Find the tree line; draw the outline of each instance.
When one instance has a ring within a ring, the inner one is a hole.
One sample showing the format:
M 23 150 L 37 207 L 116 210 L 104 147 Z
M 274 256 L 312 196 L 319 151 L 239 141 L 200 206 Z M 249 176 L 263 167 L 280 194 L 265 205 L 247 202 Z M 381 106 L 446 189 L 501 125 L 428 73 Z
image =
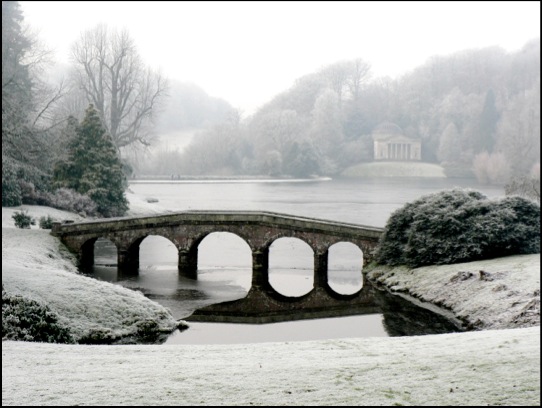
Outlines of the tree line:
M 423 65 L 397 79 L 373 78 L 369 63 L 359 59 L 337 62 L 298 79 L 291 88 L 279 94 L 251 116 L 242 121 L 231 121 L 201 132 L 186 150 L 175 158 L 175 172 L 183 174 L 210 174 L 231 173 L 303 176 L 318 174 L 337 175 L 349 166 L 374 160 L 372 132 L 381 122 L 396 123 L 408 137 L 421 140 L 422 161 L 441 164 L 449 177 L 475 177 L 482 182 L 505 184 L 512 179 L 539 175 L 540 149 L 540 40 L 533 40 L 516 52 L 508 53 L 498 47 L 468 50 L 445 56 L 432 57 Z

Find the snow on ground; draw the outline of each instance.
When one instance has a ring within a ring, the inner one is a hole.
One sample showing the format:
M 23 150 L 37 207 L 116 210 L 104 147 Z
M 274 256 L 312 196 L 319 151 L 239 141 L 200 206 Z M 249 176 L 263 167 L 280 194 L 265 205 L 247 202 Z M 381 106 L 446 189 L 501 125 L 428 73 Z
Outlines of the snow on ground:
M 162 214 L 173 211 L 171 209 L 167 209 L 161 206 L 159 202 L 153 200 L 158 200 L 153 197 L 147 196 L 143 197 L 139 195 L 132 193 L 130 191 L 126 194 L 130 207 L 127 216 L 138 216 L 160 214 Z
M 397 291 L 438 304 L 453 311 L 460 317 L 472 314 L 481 328 L 501 328 L 461 333 L 410 337 L 345 339 L 314 341 L 232 345 L 174 345 L 86 346 L 2 341 L 2 405 L 429 405 L 540 405 L 540 341 L 539 308 L 528 306 L 539 293 L 540 255 L 529 255 L 488 261 L 484 264 L 473 263 L 452 265 L 450 269 L 419 268 L 415 270 L 373 270 L 374 277 Z M 137 313 L 138 318 L 159 315 L 163 308 L 138 293 L 104 282 L 100 282 L 78 275 L 69 255 L 46 230 L 19 230 L 10 225 L 11 214 L 20 208 L 2 208 L 2 281 L 8 291 L 22 293 L 45 302 L 65 315 L 64 319 L 78 331 L 99 324 L 121 331 L 130 328 L 129 320 L 122 313 Z M 146 203 L 146 199 L 128 195 L 131 203 L 137 201 L 130 215 L 166 212 L 157 205 Z M 32 215 L 53 215 L 54 210 L 42 207 L 23 206 Z M 533 318 L 515 322 L 523 309 L 530 316 L 538 314 L 538 326 L 508 329 L 533 324 Z M 479 269 L 487 273 L 480 280 Z
M 17 210 L 9 208 L 2 208 L 3 227 L 2 232 L 2 283 L 8 293 L 15 295 L 23 295 L 48 306 L 58 315 L 60 323 L 69 327 L 76 340 L 98 332 L 112 338 L 128 337 L 137 334 L 138 326 L 151 321 L 157 321 L 160 331 L 171 332 L 176 328 L 176 321 L 168 310 L 145 297 L 142 293 L 84 276 L 78 273 L 73 255 L 68 252 L 59 240 L 50 235 L 50 230 L 32 229 L 4 228 L 9 223 L 8 216 Z M 29 214 L 34 217 L 44 212 L 43 206 L 34 210 L 28 205 Z
M 2 228 L 15 228 L 15 224 L 12 215 L 17 212 L 26 212 L 37 222 L 30 227 L 33 229 L 39 229 L 39 218 L 49 216 L 56 221 L 68 220 L 72 220 L 77 222 L 85 220 L 85 218 L 71 212 L 60 210 L 49 207 L 41 206 L 22 205 L 18 207 L 2 207 Z
M 345 406 L 437 405 L 462 406 L 489 405 L 540 405 L 540 332 L 539 327 L 530 328 L 396 338 L 354 339 L 234 345 L 114 346 L 77 346 L 15 342 L 4 342 L 2 348 L 2 405 L 137 405 L 231 406 L 236 405 L 298 405 Z
M 416 300 L 434 305 L 450 312 L 467 327 L 471 329 L 494 329 L 528 327 L 540 324 L 540 254 L 519 255 L 474 262 L 422 267 L 413 269 L 382 266 L 377 267 L 367 272 L 367 276 L 370 280 L 384 285 L 390 292 L 402 295 L 410 300 Z

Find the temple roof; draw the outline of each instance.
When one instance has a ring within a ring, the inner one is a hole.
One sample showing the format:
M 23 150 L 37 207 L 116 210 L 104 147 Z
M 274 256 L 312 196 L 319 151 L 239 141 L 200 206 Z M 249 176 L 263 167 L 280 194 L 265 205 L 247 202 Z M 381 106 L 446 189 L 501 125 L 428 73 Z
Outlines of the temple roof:
M 373 140 L 378 141 L 386 141 L 393 140 L 397 142 L 406 142 L 410 141 L 413 142 L 418 140 L 409 137 L 404 135 L 403 131 L 399 126 L 394 123 L 390 122 L 383 122 L 374 128 L 372 134 Z

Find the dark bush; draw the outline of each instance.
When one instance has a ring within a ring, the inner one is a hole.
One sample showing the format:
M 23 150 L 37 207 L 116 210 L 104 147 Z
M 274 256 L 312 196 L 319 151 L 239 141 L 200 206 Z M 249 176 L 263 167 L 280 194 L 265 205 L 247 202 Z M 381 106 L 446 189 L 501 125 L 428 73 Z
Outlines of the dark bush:
M 104 328 L 99 328 L 95 329 L 91 329 L 83 336 L 79 339 L 78 344 L 101 344 L 103 345 L 108 344 L 112 344 L 119 340 L 113 333 L 110 329 Z
M 2 160 L 2 206 L 18 206 L 22 204 L 39 205 L 46 205 L 47 195 L 49 188 L 49 178 L 46 173 L 28 164 L 18 163 L 3 155 Z
M 57 315 L 51 311 L 47 306 L 44 306 L 35 301 L 22 296 L 14 296 L 7 293 L 2 286 L 2 340 L 12 340 L 55 343 L 74 343 L 74 340 L 68 328 L 63 327 L 58 321 Z
M 19 184 L 17 179 L 16 172 L 13 168 L 4 162 L 4 157 L 2 157 L 3 162 L 2 165 L 2 206 L 5 207 L 18 206 L 22 204 L 22 199 L 21 188 Z
M 27 211 L 22 211 L 18 212 L 15 212 L 12 216 L 15 222 L 15 226 L 18 228 L 25 229 L 30 229 L 30 225 L 35 225 L 35 220 L 29 215 L 28 215 Z
M 42 229 L 52 229 L 52 226 L 55 221 L 50 215 L 47 215 L 47 217 L 44 216 L 40 217 L 39 223 L 39 227 Z
M 392 265 L 404 264 L 413 267 L 434 264 L 449 264 L 519 254 L 536 253 L 540 252 L 540 206 L 532 201 L 519 197 L 510 197 L 495 201 L 489 200 L 483 194 L 474 191 L 454 189 L 424 196 L 394 212 L 389 219 L 377 250 L 376 259 L 378 263 Z
M 34 183 L 23 180 L 18 181 L 21 191 L 22 200 L 23 204 L 34 205 L 48 205 L 49 201 L 49 193 L 45 191 L 36 189 Z

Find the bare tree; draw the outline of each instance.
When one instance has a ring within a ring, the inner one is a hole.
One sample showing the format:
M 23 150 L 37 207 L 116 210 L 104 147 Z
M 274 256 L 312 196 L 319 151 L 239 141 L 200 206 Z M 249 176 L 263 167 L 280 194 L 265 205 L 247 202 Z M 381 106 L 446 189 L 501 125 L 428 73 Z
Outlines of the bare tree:
M 512 166 L 512 176 L 516 177 L 520 177 L 528 174 L 534 164 L 540 162 L 540 81 L 533 88 L 520 93 L 512 98 L 508 103 L 497 126 L 497 137 L 496 150 L 503 152 Z
M 361 91 L 362 84 L 368 81 L 370 77 L 370 73 L 371 67 L 369 63 L 361 59 L 356 59 L 348 62 L 349 68 L 349 73 L 346 84 L 349 92 L 353 100 L 356 101 L 359 99 Z
M 150 126 L 159 103 L 166 93 L 167 80 L 144 65 L 136 49 L 134 42 L 126 30 L 120 31 L 110 30 L 104 25 L 100 25 L 83 33 L 72 49 L 72 56 L 76 70 L 76 81 L 90 103 L 94 104 L 108 131 L 119 149 L 124 147 L 138 145 L 149 146 L 151 137 Z
M 359 98 L 362 84 L 370 78 L 370 71 L 371 67 L 369 63 L 361 59 L 356 59 L 354 60 L 342 61 L 326 66 L 321 72 L 328 82 L 329 86 L 338 96 L 339 106 L 342 105 L 344 91 L 348 92 L 351 98 L 356 102 Z
M 533 166 L 529 174 L 521 177 L 513 177 L 504 187 L 506 195 L 518 195 L 535 200 L 540 204 L 540 162 L 536 162 Z
M 342 61 L 326 66 L 322 71 L 323 76 L 326 78 L 329 84 L 329 88 L 334 91 L 338 98 L 339 107 L 341 107 L 343 99 L 343 91 L 346 86 L 348 79 L 350 70 L 349 63 L 345 61 Z

